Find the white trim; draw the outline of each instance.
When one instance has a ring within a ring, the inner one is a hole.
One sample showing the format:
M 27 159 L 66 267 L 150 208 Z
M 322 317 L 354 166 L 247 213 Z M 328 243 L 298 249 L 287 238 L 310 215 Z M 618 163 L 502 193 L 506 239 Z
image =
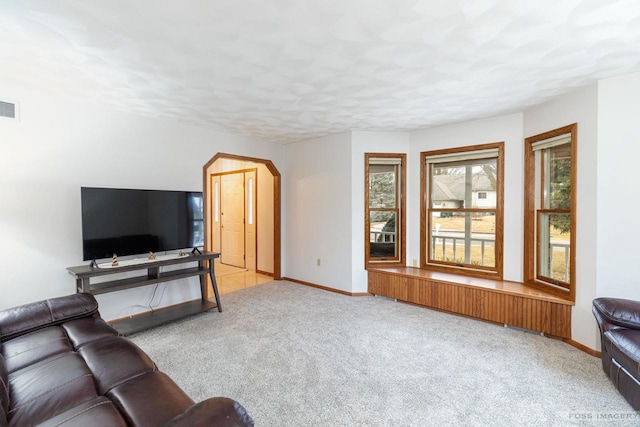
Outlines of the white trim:
M 441 163 L 445 163 L 480 159 L 497 158 L 499 153 L 498 148 L 494 148 L 490 149 L 485 149 L 461 152 L 442 154 L 438 155 L 426 156 L 424 161 L 428 164 Z
M 543 140 L 532 143 L 531 147 L 533 151 L 542 150 L 566 144 L 571 142 L 571 133 L 567 133 L 565 134 Z
M 400 158 L 382 158 L 370 157 L 368 160 L 368 164 L 371 165 L 401 165 L 402 163 L 402 159 Z

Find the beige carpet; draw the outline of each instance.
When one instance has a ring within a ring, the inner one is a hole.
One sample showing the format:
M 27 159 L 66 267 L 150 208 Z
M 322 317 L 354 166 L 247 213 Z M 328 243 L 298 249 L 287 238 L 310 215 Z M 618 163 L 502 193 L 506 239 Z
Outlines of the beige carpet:
M 603 372 L 599 360 L 559 341 L 512 329 L 374 297 L 349 297 L 288 282 L 274 282 L 224 295 L 222 313 L 212 311 L 135 335 L 131 338 L 196 401 L 219 395 L 232 397 L 244 405 L 259 426 L 505 426 L 638 425 L 638 416 L 617 392 Z

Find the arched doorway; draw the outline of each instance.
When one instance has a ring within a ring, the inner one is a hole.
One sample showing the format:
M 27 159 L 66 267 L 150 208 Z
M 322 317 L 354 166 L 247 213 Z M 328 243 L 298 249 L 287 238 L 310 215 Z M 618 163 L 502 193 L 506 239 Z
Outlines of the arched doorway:
M 216 153 L 203 167 L 203 191 L 205 207 L 204 223 L 205 233 L 205 244 L 204 248 L 209 251 L 213 249 L 213 244 L 211 237 L 212 226 L 210 222 L 211 214 L 213 207 L 213 199 L 210 176 L 212 175 L 212 169 L 221 162 L 230 161 L 229 163 L 242 162 L 246 162 L 263 166 L 271 176 L 273 181 L 273 276 L 275 280 L 281 279 L 281 208 L 280 204 L 281 186 L 281 175 L 275 166 L 270 160 L 236 155 L 224 153 Z M 213 297 L 213 292 L 207 286 L 207 298 Z

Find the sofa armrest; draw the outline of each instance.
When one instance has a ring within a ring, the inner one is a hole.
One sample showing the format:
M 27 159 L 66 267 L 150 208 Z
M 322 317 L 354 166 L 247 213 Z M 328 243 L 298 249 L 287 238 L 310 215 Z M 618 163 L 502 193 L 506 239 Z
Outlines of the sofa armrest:
M 81 293 L 39 301 L 0 311 L 0 343 L 44 327 L 59 324 L 69 320 L 96 315 L 98 311 L 98 304 L 93 295 L 86 293 Z
M 605 321 L 613 325 L 623 327 L 634 329 L 640 329 L 640 301 L 636 301 L 632 300 L 615 298 L 598 298 L 593 301 L 594 311 Z
M 214 397 L 195 404 L 182 414 L 178 415 L 165 425 L 167 427 L 188 427 L 209 426 L 232 427 L 253 427 L 254 423 L 252 419 L 247 413 L 244 407 L 234 400 L 226 397 Z

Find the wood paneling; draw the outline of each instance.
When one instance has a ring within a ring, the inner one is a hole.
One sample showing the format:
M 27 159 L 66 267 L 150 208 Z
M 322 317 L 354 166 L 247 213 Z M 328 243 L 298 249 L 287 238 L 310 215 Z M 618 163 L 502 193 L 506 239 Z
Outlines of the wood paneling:
M 457 283 L 454 277 L 447 277 L 443 274 L 418 269 L 404 268 L 392 268 L 388 269 L 373 269 L 368 271 L 368 289 L 369 293 L 388 297 L 407 302 L 493 322 L 524 328 L 567 339 L 571 338 L 571 303 L 555 296 L 512 282 L 474 279 L 466 278 Z M 479 286 L 469 283 L 474 281 L 480 281 Z

